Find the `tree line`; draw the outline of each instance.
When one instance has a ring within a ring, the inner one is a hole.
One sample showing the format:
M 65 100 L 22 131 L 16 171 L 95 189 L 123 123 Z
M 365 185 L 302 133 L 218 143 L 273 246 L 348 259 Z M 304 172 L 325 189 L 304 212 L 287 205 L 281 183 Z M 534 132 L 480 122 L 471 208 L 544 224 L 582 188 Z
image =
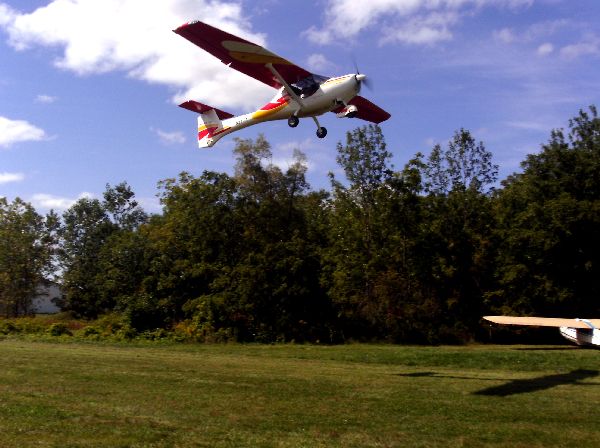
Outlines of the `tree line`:
M 129 184 L 108 185 L 102 199 L 82 198 L 62 214 L 39 215 L 32 206 L 20 200 L 0 199 L 0 310 L 6 317 L 27 313 L 37 282 L 50 275 L 58 275 L 65 294 L 63 307 L 76 316 L 92 319 L 115 312 L 135 331 L 178 328 L 192 339 L 204 341 L 318 341 L 332 343 L 353 340 L 381 340 L 418 343 L 463 342 L 482 337 L 481 315 L 504 314 L 597 317 L 600 312 L 600 120 L 593 106 L 570 120 L 568 130 L 554 130 L 539 152 L 526 156 L 519 171 L 498 183 L 498 170 L 490 152 L 465 129 L 459 129 L 445 147 L 436 144 L 428 155 L 418 153 L 400 170 L 395 170 L 380 127 L 372 125 L 357 128 L 337 145 L 337 162 L 345 175 L 341 180 L 330 174 L 330 190 L 312 190 L 306 180 L 306 156 L 296 150 L 293 162 L 285 171 L 271 163 L 271 147 L 264 137 L 236 140 L 234 174 L 206 171 L 197 177 L 186 172 L 158 184 L 163 213 L 148 216 L 140 207 Z

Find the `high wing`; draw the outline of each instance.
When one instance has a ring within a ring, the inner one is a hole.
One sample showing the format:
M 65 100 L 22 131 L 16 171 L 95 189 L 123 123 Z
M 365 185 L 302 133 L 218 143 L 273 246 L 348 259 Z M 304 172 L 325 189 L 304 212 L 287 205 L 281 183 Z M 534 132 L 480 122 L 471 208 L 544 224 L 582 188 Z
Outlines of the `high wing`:
M 368 100 L 362 97 L 357 95 L 348 104 L 355 105 L 358 109 L 356 116 L 361 119 L 378 124 L 390 118 L 392 116 L 387 112 Z
M 219 59 L 225 64 L 276 89 L 282 88 L 282 84 L 266 65 L 271 64 L 274 68 L 288 84 L 294 83 L 311 75 L 311 73 L 262 47 L 199 21 L 194 21 L 183 25 L 173 31 Z
M 500 324 L 516 325 L 537 326 L 560 327 L 565 327 L 585 329 L 589 329 L 591 327 L 586 322 L 591 323 L 594 327 L 600 328 L 600 319 L 593 319 L 585 320 L 577 319 L 555 318 L 533 317 L 500 316 L 484 316 L 483 318 L 488 321 Z

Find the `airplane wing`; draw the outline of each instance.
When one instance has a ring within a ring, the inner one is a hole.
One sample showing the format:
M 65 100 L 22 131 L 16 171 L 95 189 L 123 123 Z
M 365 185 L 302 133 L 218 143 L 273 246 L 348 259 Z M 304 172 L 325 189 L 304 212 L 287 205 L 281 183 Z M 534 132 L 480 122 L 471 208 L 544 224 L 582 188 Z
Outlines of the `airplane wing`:
M 364 120 L 378 124 L 390 118 L 390 114 L 368 100 L 362 97 L 357 95 L 348 104 L 355 105 L 358 109 L 356 117 Z M 336 113 L 336 110 L 332 111 Z
M 260 46 L 225 32 L 199 21 L 195 21 L 185 24 L 173 31 L 219 59 L 225 64 L 278 90 L 282 85 L 280 81 L 276 79 L 272 72 L 266 65 L 270 63 L 274 68 L 288 84 L 294 83 L 311 75 L 311 73 Z
M 533 317 L 500 316 L 484 316 L 483 318 L 488 321 L 500 324 L 516 325 L 535 326 L 564 327 L 587 329 L 591 328 L 585 322 L 579 319 L 555 318 Z M 586 320 L 596 327 L 600 329 L 600 319 L 591 319 Z

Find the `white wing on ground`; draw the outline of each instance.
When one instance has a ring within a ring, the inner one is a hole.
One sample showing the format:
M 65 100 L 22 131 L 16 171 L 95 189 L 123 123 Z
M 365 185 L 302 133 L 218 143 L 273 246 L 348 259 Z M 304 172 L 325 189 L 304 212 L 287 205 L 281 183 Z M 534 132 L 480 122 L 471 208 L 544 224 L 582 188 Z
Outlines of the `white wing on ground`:
M 560 327 L 566 327 L 584 329 L 589 329 L 590 327 L 583 321 L 578 319 L 558 318 L 532 317 L 500 316 L 484 316 L 483 318 L 491 322 L 499 324 L 516 325 L 537 326 Z M 600 319 L 588 319 L 588 321 L 597 328 L 600 328 Z

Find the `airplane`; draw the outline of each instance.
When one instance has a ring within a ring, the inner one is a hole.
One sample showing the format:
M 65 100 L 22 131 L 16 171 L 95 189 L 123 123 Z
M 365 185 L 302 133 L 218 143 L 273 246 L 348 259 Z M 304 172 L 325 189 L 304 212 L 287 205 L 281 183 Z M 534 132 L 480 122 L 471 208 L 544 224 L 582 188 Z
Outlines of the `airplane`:
M 359 95 L 362 83 L 366 81 L 366 75 L 357 73 L 334 77 L 326 77 L 312 73 L 298 66 L 260 46 L 199 21 L 192 21 L 172 30 L 219 59 L 227 65 L 278 90 L 272 100 L 256 111 L 236 117 L 219 109 L 191 100 L 181 103 L 180 107 L 198 113 L 198 143 L 200 148 L 212 147 L 217 141 L 226 135 L 249 126 L 268 121 L 287 119 L 288 125 L 293 128 L 299 125 L 299 118 L 312 117 L 317 127 L 316 137 L 323 138 L 328 134 L 326 128 L 321 126 L 317 117 L 327 112 L 334 112 L 340 118 L 358 118 L 378 124 L 390 118 L 390 114 Z
M 574 319 L 556 318 L 534 317 L 496 316 L 485 316 L 482 318 L 493 323 L 512 325 L 537 326 L 557 327 L 563 337 L 571 342 L 581 346 L 591 346 L 600 347 L 600 319 Z

